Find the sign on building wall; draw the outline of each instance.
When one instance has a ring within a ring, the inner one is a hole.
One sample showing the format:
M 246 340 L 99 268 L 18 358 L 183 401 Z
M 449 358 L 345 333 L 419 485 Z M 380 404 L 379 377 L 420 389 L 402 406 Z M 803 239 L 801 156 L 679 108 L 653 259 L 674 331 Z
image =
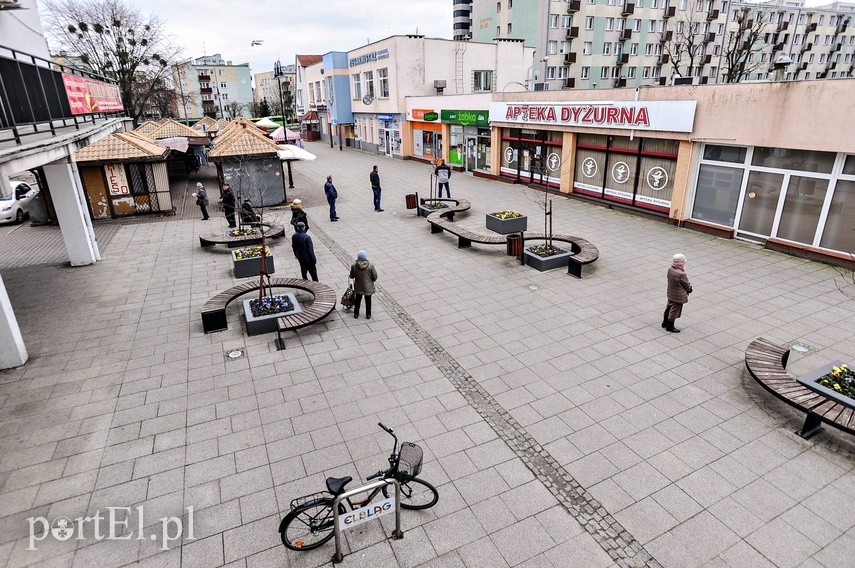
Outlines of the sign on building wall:
M 117 84 L 116 85 L 80 76 L 63 73 L 62 77 L 71 111 L 73 115 L 103 112 L 123 111 L 123 105 Z
M 583 102 L 553 103 L 525 103 L 491 102 L 489 116 L 490 122 L 498 122 L 528 125 L 576 126 L 591 128 L 632 129 L 637 130 L 684 132 L 692 132 L 697 101 L 602 102 L 594 101 L 589 103 Z
M 364 54 L 354 57 L 349 60 L 349 67 L 353 67 L 382 59 L 389 58 L 389 50 L 387 49 L 380 50 Z
M 489 125 L 489 111 L 485 110 L 476 110 L 472 111 L 462 110 L 441 110 L 440 113 L 442 123 L 457 124 L 465 126 L 483 126 L 485 127 Z
M 126 195 L 130 193 L 127 178 L 125 173 L 124 164 L 115 164 L 106 164 L 104 167 L 105 173 L 107 180 L 107 184 L 110 195 L 116 196 L 121 195 Z
M 432 109 L 412 109 L 411 114 L 413 120 L 424 121 L 435 121 L 439 119 L 439 114 Z

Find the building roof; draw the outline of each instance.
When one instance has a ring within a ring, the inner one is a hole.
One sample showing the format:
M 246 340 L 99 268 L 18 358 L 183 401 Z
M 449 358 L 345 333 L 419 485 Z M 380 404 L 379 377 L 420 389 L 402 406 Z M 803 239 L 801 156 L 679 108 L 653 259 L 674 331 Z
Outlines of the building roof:
M 322 61 L 323 57 L 322 55 L 296 55 L 296 59 L 299 64 L 304 67 L 310 66 Z
M 175 137 L 189 137 L 196 138 L 200 137 L 200 132 L 169 118 L 165 118 L 158 124 L 157 128 L 146 134 L 153 139 L 159 139 Z
M 139 134 L 148 135 L 159 126 L 159 123 L 151 120 L 146 120 L 139 126 L 133 131 L 137 132 Z
M 77 152 L 75 158 L 77 162 L 116 162 L 151 161 L 164 159 L 169 152 L 168 148 L 157 145 L 152 138 L 134 131 L 130 132 L 116 132 L 97 142 L 83 148 Z
M 200 130 L 204 132 L 211 130 L 211 127 L 216 124 L 215 120 L 209 116 L 206 116 L 194 124 L 190 127 L 196 130 Z
M 275 142 L 264 135 L 258 128 L 246 123 L 239 122 L 234 124 L 225 135 L 218 136 L 215 146 L 210 150 L 208 155 L 210 159 L 246 156 L 276 155 L 279 148 Z

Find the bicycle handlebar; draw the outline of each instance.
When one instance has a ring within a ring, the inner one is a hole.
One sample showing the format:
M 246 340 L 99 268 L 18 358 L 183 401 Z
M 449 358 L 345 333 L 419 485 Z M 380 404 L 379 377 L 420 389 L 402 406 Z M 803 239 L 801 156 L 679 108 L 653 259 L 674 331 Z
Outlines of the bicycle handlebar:
M 378 422 L 378 425 L 389 434 L 393 434 L 393 432 L 394 432 L 392 428 L 388 427 L 381 422 Z
M 380 477 L 382 477 L 386 472 L 384 471 L 380 471 L 367 477 L 366 480 L 367 481 Z

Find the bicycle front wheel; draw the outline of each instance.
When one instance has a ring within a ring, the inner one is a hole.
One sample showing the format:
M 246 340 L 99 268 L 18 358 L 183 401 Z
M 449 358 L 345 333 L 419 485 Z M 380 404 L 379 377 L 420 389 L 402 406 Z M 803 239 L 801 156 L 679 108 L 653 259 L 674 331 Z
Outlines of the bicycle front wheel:
M 333 499 L 319 499 L 300 506 L 290 511 L 280 523 L 279 531 L 282 542 L 287 548 L 297 551 L 305 551 L 317 548 L 331 539 L 334 535 L 334 526 Z
M 437 490 L 434 486 L 427 482 L 418 478 L 410 478 L 406 480 L 399 479 L 401 487 L 401 507 L 406 509 L 419 510 L 427 509 L 436 505 L 439 499 L 439 495 Z M 390 494 L 394 494 L 394 490 L 392 486 L 388 485 L 383 488 L 383 493 L 386 498 Z

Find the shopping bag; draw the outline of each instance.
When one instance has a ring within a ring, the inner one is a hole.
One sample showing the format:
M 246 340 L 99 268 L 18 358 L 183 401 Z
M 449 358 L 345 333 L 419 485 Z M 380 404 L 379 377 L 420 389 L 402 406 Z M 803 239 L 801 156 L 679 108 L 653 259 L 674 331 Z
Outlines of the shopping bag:
M 341 304 L 344 309 L 350 309 L 353 305 L 353 300 L 354 292 L 353 285 L 349 283 L 348 287 L 341 297 Z

